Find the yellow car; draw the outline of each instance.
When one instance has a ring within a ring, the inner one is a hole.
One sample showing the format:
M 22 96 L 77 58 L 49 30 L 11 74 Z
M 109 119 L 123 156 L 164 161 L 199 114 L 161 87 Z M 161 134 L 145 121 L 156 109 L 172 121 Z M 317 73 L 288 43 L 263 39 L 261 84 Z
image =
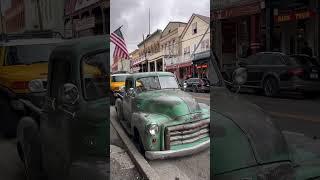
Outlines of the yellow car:
M 121 87 L 122 89 L 125 85 L 125 80 L 128 74 L 114 74 L 112 75 L 111 76 L 110 81 L 111 97 L 111 103 L 113 106 L 116 98 L 116 93 L 121 93 Z
M 1 118 L 0 123 L 1 131 L 7 136 L 15 136 L 17 123 L 19 118 L 19 113 L 26 111 L 18 99 L 19 98 L 29 98 L 30 94 L 28 85 L 31 80 L 38 79 L 43 79 L 43 87 L 46 87 L 46 83 L 49 57 L 51 53 L 56 46 L 65 40 L 58 38 L 41 38 L 35 39 L 18 39 L 6 41 L 0 41 L 0 110 Z

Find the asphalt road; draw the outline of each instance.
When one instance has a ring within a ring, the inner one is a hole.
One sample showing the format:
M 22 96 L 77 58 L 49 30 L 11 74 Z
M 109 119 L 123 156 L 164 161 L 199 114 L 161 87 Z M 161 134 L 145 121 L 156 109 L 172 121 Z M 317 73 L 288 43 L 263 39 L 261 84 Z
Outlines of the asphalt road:
M 306 98 L 299 94 L 287 93 L 282 94 L 278 97 L 272 98 L 266 97 L 262 95 L 247 92 L 239 93 L 239 95 L 249 101 L 254 103 L 259 106 L 273 117 L 274 123 L 282 130 L 305 134 L 306 136 L 311 137 L 316 137 L 320 138 L 320 108 L 320 93 L 318 97 L 310 98 Z
M 210 106 L 210 93 L 199 93 L 187 92 L 190 94 L 195 98 L 198 102 L 206 104 Z

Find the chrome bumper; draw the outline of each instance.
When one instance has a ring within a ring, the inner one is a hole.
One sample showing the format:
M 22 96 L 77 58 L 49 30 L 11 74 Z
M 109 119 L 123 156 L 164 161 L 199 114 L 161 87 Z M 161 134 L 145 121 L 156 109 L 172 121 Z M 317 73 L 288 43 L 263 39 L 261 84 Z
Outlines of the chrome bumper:
M 180 157 L 194 154 L 202 151 L 210 147 L 210 140 L 205 141 L 195 146 L 189 148 L 185 148 L 180 150 L 175 150 L 157 151 L 146 151 L 145 154 L 146 158 L 150 160 L 161 159 L 166 159 L 176 157 Z

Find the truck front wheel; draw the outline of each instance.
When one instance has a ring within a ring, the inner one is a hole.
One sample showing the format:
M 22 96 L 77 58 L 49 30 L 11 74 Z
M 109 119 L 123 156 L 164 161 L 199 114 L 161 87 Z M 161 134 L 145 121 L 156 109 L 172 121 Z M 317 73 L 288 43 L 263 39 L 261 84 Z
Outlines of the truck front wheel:
M 5 137 L 10 138 L 12 138 L 16 136 L 17 125 L 19 120 L 19 116 L 11 107 L 9 102 L 10 102 L 9 98 L 5 97 L 2 95 L 0 95 L 0 108 L 1 120 L 1 124 L 0 126 L 3 128 L 1 129 Z

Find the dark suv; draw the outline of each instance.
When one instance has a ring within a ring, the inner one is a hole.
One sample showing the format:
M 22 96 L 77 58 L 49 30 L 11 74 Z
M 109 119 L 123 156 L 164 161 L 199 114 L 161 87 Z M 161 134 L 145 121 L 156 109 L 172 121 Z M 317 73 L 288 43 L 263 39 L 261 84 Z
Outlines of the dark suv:
M 276 96 L 280 90 L 284 90 L 304 92 L 315 92 L 320 91 L 320 67 L 317 61 L 310 57 L 303 55 L 292 55 L 290 56 L 282 53 L 274 52 L 261 52 L 244 59 L 239 62 L 239 66 L 246 68 L 247 72 L 247 81 L 244 87 L 259 89 L 263 89 L 266 96 Z M 232 72 L 228 71 L 226 81 L 232 82 Z
M 208 79 L 204 78 L 189 78 L 191 79 L 187 79 L 184 83 L 185 83 L 184 85 L 184 89 L 185 91 L 200 92 L 209 92 L 210 90 L 210 81 Z

